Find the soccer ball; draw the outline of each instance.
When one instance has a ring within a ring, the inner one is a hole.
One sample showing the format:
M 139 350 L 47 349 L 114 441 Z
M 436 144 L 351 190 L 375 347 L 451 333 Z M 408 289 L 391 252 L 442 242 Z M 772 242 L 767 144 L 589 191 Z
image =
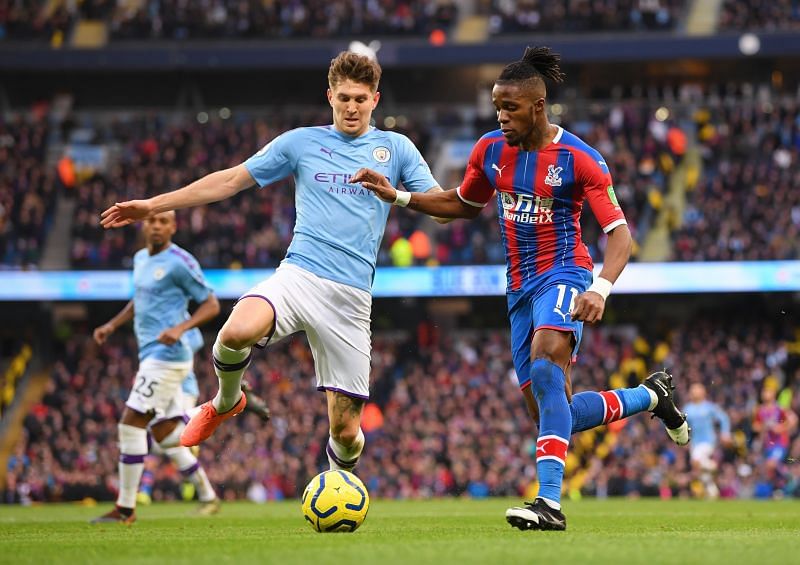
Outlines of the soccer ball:
M 302 510 L 306 521 L 318 532 L 351 532 L 356 530 L 365 520 L 369 507 L 369 495 L 366 488 L 360 479 L 350 472 L 339 470 L 332 470 L 321 473 L 313 478 L 305 488 L 302 498 Z

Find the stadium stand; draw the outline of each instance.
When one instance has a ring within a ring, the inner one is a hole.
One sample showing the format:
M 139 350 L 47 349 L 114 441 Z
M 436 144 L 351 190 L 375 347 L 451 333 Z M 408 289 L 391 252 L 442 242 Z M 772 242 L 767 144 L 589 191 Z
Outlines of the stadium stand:
M 364 458 L 358 472 L 374 495 L 384 497 L 526 495 L 535 479 L 533 433 L 515 382 L 506 330 L 443 332 L 424 322 L 414 331 L 377 332 L 374 339 L 372 401 L 364 421 L 369 456 Z M 653 368 L 674 367 L 683 393 L 692 382 L 705 382 L 711 399 L 724 406 L 731 419 L 734 445 L 714 451 L 719 465 L 718 484 L 723 498 L 767 497 L 778 491 L 787 496 L 800 496 L 797 470 L 783 464 L 771 477 L 764 474 L 764 447 L 752 429 L 752 412 L 757 392 L 763 387 L 784 388 L 783 402 L 796 412 L 800 407 L 800 396 L 790 394 L 800 377 L 795 359 L 786 353 L 798 340 L 798 327 L 719 316 L 701 315 L 668 333 L 647 335 L 628 324 L 588 330 L 580 360 L 573 373 L 576 391 L 636 386 Z M 122 336 L 99 349 L 85 334 L 68 338 L 44 398 L 26 418 L 24 437 L 12 455 L 4 501 L 39 500 L 112 499 L 116 486 L 116 424 L 136 365 L 133 340 Z M 303 339 L 296 339 L 258 356 L 247 375 L 252 384 L 267 397 L 274 417 L 266 426 L 250 415 L 237 419 L 236 426 L 223 427 L 200 453 L 210 477 L 226 499 L 248 498 L 259 501 L 298 496 L 306 480 L 325 465 L 324 443 L 327 432 L 325 405 L 313 384 L 313 362 Z M 567 467 L 567 491 L 573 496 L 706 496 L 701 482 L 689 463 L 687 450 L 675 448 L 658 423 L 643 416 L 575 436 Z M 156 472 L 156 499 L 180 499 L 180 475 L 168 464 Z M 214 392 L 216 384 L 205 351 L 198 357 L 196 365 L 204 399 Z M 792 429 L 790 457 L 800 455 L 800 433 Z

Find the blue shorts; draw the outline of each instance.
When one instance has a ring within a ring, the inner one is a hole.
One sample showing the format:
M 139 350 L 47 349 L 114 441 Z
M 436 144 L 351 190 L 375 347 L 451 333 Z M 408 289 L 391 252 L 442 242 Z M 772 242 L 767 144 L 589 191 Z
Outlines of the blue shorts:
M 510 291 L 507 295 L 509 317 L 511 328 L 512 356 L 520 387 L 524 388 L 530 384 L 531 342 L 534 332 L 539 329 L 551 329 L 573 333 L 575 340 L 572 356 L 574 360 L 577 355 L 582 336 L 583 322 L 573 321 L 570 317 L 571 306 L 575 298 L 589 287 L 592 281 L 592 274 L 589 270 L 577 267 L 571 267 L 547 274 L 541 283 L 518 291 Z

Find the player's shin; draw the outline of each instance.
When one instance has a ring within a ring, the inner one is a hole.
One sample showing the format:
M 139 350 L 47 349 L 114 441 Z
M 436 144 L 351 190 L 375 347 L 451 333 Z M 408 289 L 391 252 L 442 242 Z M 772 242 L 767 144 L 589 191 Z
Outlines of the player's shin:
M 219 381 L 219 390 L 212 402 L 218 413 L 223 413 L 232 409 L 239 401 L 242 395 L 241 386 L 242 376 L 250 363 L 252 355 L 252 350 L 250 346 L 237 350 L 224 346 L 217 337 L 213 347 L 213 360 L 215 371 Z
M 356 465 L 363 450 L 365 443 L 365 436 L 360 428 L 354 442 L 349 447 L 345 446 L 337 441 L 331 436 L 326 449 L 331 470 L 341 470 L 352 471 Z
M 539 436 L 537 442 L 537 472 L 540 484 L 538 496 L 553 508 L 560 509 L 560 499 L 564 468 L 572 425 L 572 416 L 565 392 L 565 375 L 561 368 L 546 359 L 536 359 L 531 365 L 531 387 L 540 409 Z
M 118 433 L 120 450 L 119 469 L 119 494 L 116 502 L 118 507 L 133 509 L 136 503 L 136 495 L 144 468 L 144 459 L 148 451 L 147 440 L 147 432 L 144 428 L 140 428 L 124 424 L 118 424 Z
M 572 418 L 572 433 L 576 433 L 626 418 L 639 413 L 651 410 L 657 401 L 655 394 L 645 386 L 640 385 L 633 388 L 597 392 L 589 391 L 578 393 L 573 396 L 570 407 Z
M 196 458 L 187 447 L 173 447 L 165 449 L 166 455 L 173 461 L 180 471 L 182 475 L 194 485 L 198 495 L 198 499 L 202 502 L 207 502 L 213 500 L 217 497 L 212 485 L 205 472 Z

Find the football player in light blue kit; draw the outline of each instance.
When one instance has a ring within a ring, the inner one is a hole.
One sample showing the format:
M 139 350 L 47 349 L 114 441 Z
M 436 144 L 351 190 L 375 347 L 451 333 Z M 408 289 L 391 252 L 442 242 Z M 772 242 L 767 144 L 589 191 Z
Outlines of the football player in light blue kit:
M 245 294 L 234 308 L 213 346 L 213 358 L 220 390 L 189 423 L 181 436 L 182 445 L 195 445 L 209 437 L 222 421 L 241 412 L 247 402 L 238 385 L 251 359 L 251 346 L 265 346 L 296 332 L 305 330 L 314 356 L 318 389 L 326 391 L 330 430 L 327 452 L 331 469 L 353 469 L 364 447 L 364 436 L 360 428 L 361 411 L 369 394 L 371 291 L 378 249 L 391 207 L 360 186 L 350 183 L 350 176 L 362 167 L 370 166 L 409 191 L 441 190 L 418 150 L 406 136 L 371 128 L 369 119 L 381 96 L 377 90 L 381 70 L 376 61 L 345 51 L 330 62 L 327 97 L 334 114 L 332 126 L 300 128 L 282 134 L 241 165 L 210 174 L 181 189 L 145 200 L 118 203 L 103 212 L 101 223 L 106 228 L 120 227 L 168 210 L 195 206 L 225 199 L 253 185 L 263 187 L 292 174 L 295 178 L 297 215 L 294 236 L 285 258 L 274 275 Z
M 133 271 L 134 297 L 113 319 L 94 330 L 94 339 L 101 345 L 121 325 L 133 319 L 138 344 L 140 365 L 118 427 L 120 452 L 119 475 L 119 492 L 115 508 L 92 522 L 118 522 L 129 524 L 135 521 L 135 502 L 148 448 L 148 429 L 161 448 L 194 485 L 201 503 L 201 513 L 208 514 L 218 511 L 219 501 L 204 471 L 188 448 L 180 446 L 178 440 L 184 425 L 184 407 L 181 390 L 182 383 L 192 369 L 194 351 L 191 340 L 199 335 L 197 327 L 211 320 L 218 314 L 220 307 L 194 257 L 170 241 L 176 228 L 174 211 L 151 215 L 143 222 L 146 247 L 135 254 Z M 187 308 L 190 299 L 200 305 L 190 316 Z
M 707 393 L 704 385 L 700 383 L 693 383 L 689 389 L 689 402 L 684 407 L 688 422 L 692 429 L 693 439 L 690 455 L 693 468 L 700 473 L 700 477 L 709 498 L 716 498 L 719 494 L 719 490 L 714 480 L 714 475 L 717 469 L 717 463 L 715 456 L 719 438 L 724 445 L 730 445 L 731 441 L 730 426 L 730 418 L 719 405 L 707 400 Z M 719 427 L 719 437 L 717 433 Z

